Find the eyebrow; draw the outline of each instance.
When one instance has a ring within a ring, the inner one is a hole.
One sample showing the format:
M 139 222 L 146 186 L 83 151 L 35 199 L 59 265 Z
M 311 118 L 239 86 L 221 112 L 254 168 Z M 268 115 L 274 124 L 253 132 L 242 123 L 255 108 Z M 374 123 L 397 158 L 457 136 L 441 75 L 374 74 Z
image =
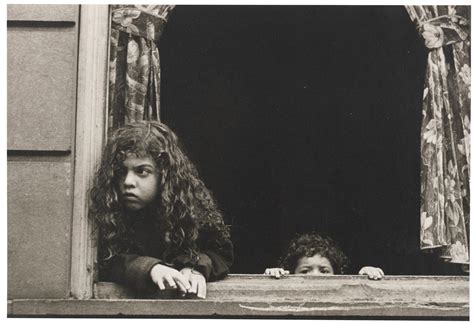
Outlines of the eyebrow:
M 143 163 L 133 166 L 133 168 L 137 168 L 146 166 L 149 167 L 154 168 L 153 164 L 147 163 Z

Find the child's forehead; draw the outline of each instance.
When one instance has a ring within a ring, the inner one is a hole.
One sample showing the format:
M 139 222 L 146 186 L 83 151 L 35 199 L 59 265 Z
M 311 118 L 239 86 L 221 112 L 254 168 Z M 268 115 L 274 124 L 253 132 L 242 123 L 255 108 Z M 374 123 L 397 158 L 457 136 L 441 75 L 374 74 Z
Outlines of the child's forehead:
M 303 264 L 330 265 L 331 265 L 331 263 L 328 258 L 327 258 L 323 256 L 318 253 L 315 254 L 311 256 L 304 256 L 299 259 L 298 262 L 300 265 Z

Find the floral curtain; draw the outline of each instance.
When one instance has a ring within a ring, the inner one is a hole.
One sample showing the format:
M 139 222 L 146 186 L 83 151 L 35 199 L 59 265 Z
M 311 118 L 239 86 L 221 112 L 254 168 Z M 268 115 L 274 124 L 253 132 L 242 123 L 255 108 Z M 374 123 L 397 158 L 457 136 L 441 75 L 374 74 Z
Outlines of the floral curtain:
M 423 96 L 421 135 L 421 217 L 420 239 L 421 249 L 428 249 L 437 253 L 445 260 L 454 263 L 469 264 L 469 205 L 470 189 L 469 185 L 470 169 L 470 88 L 471 81 L 470 72 L 470 6 L 405 6 L 411 19 L 415 23 L 429 50 Z
M 112 130 L 124 124 L 138 120 L 159 120 L 160 102 L 160 70 L 159 53 L 157 44 L 169 15 L 175 6 L 163 5 L 113 5 L 111 15 L 111 37 L 109 72 L 109 96 L 108 129 Z

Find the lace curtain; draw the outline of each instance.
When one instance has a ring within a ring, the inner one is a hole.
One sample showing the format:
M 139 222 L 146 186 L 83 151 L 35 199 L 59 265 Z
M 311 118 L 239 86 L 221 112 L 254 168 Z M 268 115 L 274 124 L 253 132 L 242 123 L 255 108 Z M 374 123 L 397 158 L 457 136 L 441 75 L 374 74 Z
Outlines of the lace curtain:
M 109 96 L 108 129 L 112 130 L 124 124 L 138 120 L 159 120 L 160 113 L 160 68 L 159 53 L 157 45 L 168 18 L 175 6 L 161 5 L 113 5 L 111 9 L 111 37 L 109 71 Z
M 466 6 L 449 6 L 405 6 L 411 19 L 415 23 L 429 50 L 423 96 L 421 135 L 421 201 L 420 214 L 421 218 L 420 239 L 421 249 L 431 250 L 447 261 L 454 263 L 469 264 L 469 201 L 470 189 L 469 185 L 470 169 L 470 88 L 471 81 L 470 72 L 470 8 Z

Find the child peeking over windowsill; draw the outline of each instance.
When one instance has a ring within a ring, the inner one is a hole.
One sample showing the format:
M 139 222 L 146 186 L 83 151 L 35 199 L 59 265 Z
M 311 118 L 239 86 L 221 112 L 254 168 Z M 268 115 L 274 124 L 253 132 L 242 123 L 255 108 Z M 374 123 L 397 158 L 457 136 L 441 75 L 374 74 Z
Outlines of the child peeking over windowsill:
M 319 276 L 341 274 L 347 274 L 349 260 L 340 248 L 331 238 L 320 235 L 316 233 L 310 233 L 301 235 L 295 238 L 290 242 L 285 255 L 280 260 L 281 268 L 267 268 L 263 274 L 277 278 L 289 274 L 302 274 L 314 276 Z M 367 275 L 368 279 L 377 280 L 384 278 L 384 271 L 380 268 L 369 266 L 364 266 L 359 271 L 358 275 Z

